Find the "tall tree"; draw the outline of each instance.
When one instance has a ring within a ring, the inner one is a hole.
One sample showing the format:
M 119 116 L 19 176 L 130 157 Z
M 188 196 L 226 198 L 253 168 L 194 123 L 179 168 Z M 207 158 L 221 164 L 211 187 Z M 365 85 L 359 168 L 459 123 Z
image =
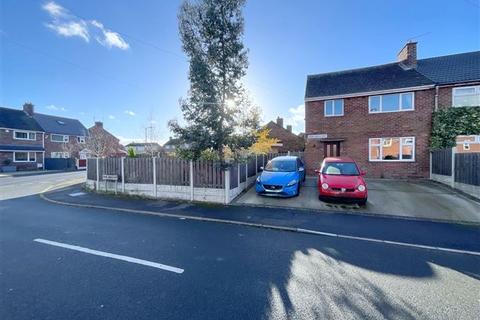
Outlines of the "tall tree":
M 243 44 L 244 19 L 241 12 L 246 0 L 201 0 L 193 1 L 185 0 L 181 5 L 178 17 L 179 21 L 179 29 L 183 49 L 189 59 L 189 75 L 190 87 L 187 98 L 180 100 L 181 108 L 185 124 L 181 125 L 175 120 L 168 122 L 171 129 L 180 139 L 181 143 L 186 143 L 192 158 L 198 158 L 203 150 L 210 149 L 218 153 L 220 161 L 224 162 L 224 147 L 228 146 L 233 149 L 253 143 L 254 137 L 250 132 L 258 126 L 258 111 L 246 99 L 246 95 L 240 79 L 245 75 L 248 66 L 247 51 Z M 245 112 L 250 112 L 249 121 L 245 121 Z

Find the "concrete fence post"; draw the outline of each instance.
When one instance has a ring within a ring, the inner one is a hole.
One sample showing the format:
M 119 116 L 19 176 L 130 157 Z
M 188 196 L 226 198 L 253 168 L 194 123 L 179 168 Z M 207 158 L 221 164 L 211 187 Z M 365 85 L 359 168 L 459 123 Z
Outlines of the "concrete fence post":
M 455 147 L 452 147 L 451 149 L 452 153 L 451 160 L 451 178 L 450 185 L 453 189 L 455 185 Z
M 240 186 L 240 163 L 237 163 L 237 170 L 238 168 L 237 172 L 238 186 L 239 188 Z
M 99 191 L 99 183 L 100 179 L 99 172 L 99 159 L 97 156 L 96 161 L 96 190 Z
M 245 175 L 245 189 L 247 188 L 248 184 L 248 163 L 249 161 L 247 157 L 247 160 L 245 164 L 245 170 L 246 168 L 245 172 L 246 170 Z
M 154 190 L 153 194 L 156 199 L 157 196 L 157 187 L 156 170 L 156 157 L 152 157 L 153 167 L 153 192 Z
M 290 150 L 289 152 L 288 150 L 287 155 L 290 156 L 291 154 Z
M 429 179 L 432 180 L 432 153 L 430 150 L 429 155 Z
M 224 185 L 225 193 L 224 204 L 228 204 L 230 201 L 230 169 L 225 169 L 227 170 L 224 170 L 225 179 L 224 180 Z
M 191 159 L 189 164 L 190 176 L 190 200 L 193 201 L 194 199 L 194 177 L 193 162 Z
M 122 189 L 122 193 L 126 192 L 125 191 L 125 167 L 124 165 L 125 157 L 122 157 L 121 160 L 121 177 L 122 183 L 121 187 Z

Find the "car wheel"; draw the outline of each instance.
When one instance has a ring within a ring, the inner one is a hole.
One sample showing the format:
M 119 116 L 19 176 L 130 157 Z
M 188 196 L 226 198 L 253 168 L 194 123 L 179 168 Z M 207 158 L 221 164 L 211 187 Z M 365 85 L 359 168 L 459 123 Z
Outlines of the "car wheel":
M 367 202 L 367 198 L 361 200 L 357 203 L 361 206 L 365 206 Z

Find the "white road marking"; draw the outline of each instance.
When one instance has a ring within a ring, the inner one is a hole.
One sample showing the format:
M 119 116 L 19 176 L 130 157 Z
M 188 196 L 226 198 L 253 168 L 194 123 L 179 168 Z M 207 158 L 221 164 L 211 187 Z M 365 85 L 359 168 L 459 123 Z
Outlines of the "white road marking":
M 73 193 L 69 194 L 69 196 L 74 197 L 81 196 L 87 194 L 84 192 L 75 192 L 77 193 Z
M 34 239 L 33 241 L 54 246 L 60 247 L 72 250 L 81 252 L 110 258 L 124 261 L 138 264 L 156 268 L 180 274 L 184 272 L 184 269 L 179 268 L 158 263 L 140 259 L 122 255 L 114 254 L 106 252 L 100 251 L 78 246 L 66 244 L 58 242 L 42 239 Z
M 355 240 L 388 244 L 409 247 L 424 249 L 431 250 L 435 250 L 453 253 L 459 253 L 480 256 L 480 252 L 471 251 L 465 250 L 455 249 L 440 247 L 425 245 L 414 244 L 402 242 L 393 241 L 362 237 L 330 233 L 298 228 L 297 231 L 305 233 L 320 235 L 324 236 L 341 238 Z

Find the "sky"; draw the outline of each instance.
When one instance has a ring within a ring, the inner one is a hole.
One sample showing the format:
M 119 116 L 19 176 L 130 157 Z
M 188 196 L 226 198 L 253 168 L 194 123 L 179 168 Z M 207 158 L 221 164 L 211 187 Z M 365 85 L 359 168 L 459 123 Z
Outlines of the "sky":
M 182 51 L 178 31 L 177 13 L 181 1 L 169 0 L 82 0 L 28 1 L 0 0 L 0 106 L 20 109 L 25 101 L 34 103 L 37 112 L 79 119 L 86 127 L 92 126 L 94 121 L 103 121 L 105 128 L 120 138 L 123 143 L 144 140 L 146 126 L 155 126 L 159 142 L 164 143 L 171 135 L 166 124 L 170 119 L 182 119 L 178 100 L 188 94 L 188 60 Z M 261 108 L 264 123 L 282 116 L 287 124 L 292 124 L 296 133 L 304 131 L 304 108 L 303 101 L 307 75 L 394 62 L 398 52 L 408 40 L 418 41 L 418 58 L 480 50 L 480 0 L 435 1 L 425 0 L 384 1 L 380 0 L 335 1 L 315 0 L 280 1 L 276 0 L 248 0 L 244 9 L 245 23 L 244 42 L 249 51 L 249 66 L 244 83 L 254 103 Z

